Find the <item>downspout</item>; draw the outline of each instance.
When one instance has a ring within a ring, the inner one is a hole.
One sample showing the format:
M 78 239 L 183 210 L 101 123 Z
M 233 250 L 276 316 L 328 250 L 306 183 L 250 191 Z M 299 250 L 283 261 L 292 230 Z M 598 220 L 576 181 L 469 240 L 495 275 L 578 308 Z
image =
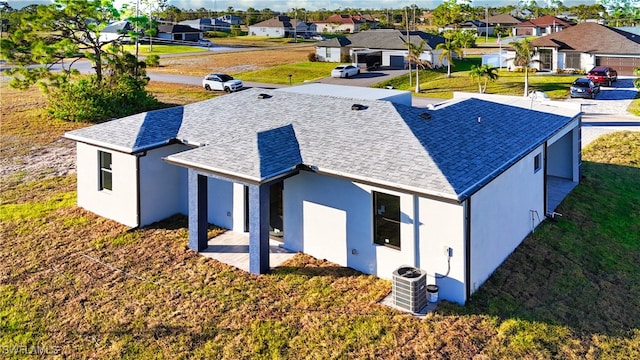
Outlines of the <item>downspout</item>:
M 543 149 L 543 187 L 544 185 L 543 194 L 544 199 L 543 204 L 544 208 L 543 208 L 545 216 L 551 212 L 548 208 L 548 163 L 547 159 L 548 147 L 548 141 L 545 141 Z
M 140 162 L 140 158 L 147 156 L 147 151 L 141 152 L 143 153 L 136 154 L 136 170 L 135 168 L 136 176 L 136 205 L 137 227 L 141 227 L 141 207 L 142 209 L 141 200 L 141 185 Z
M 465 303 L 468 301 L 471 295 L 471 196 L 466 201 L 465 215 L 466 219 L 465 234 L 465 293 Z
M 140 160 L 140 156 L 136 156 L 136 196 L 137 208 L 136 213 L 137 211 L 137 227 L 140 227 L 141 223 L 141 196 L 140 189 L 141 191 Z

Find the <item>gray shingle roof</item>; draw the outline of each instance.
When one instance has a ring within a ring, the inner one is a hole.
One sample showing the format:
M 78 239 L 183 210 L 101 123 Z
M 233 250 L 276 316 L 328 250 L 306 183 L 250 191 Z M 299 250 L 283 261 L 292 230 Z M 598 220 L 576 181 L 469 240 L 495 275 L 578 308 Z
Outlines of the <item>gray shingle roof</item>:
M 152 146 L 175 139 L 206 145 L 169 156 L 169 162 L 253 181 L 263 181 L 304 164 L 320 172 L 360 181 L 392 186 L 414 192 L 458 200 L 462 200 L 569 123 L 573 118 L 476 99 L 461 100 L 434 110 L 420 109 L 377 100 L 358 100 L 261 89 L 250 89 L 181 107 L 132 116 L 68 133 L 68 138 L 129 152 L 142 151 L 145 146 Z M 355 111 L 350 108 L 355 102 L 367 106 L 365 110 Z M 258 93 L 270 94 L 272 98 L 258 99 Z M 432 118 L 428 121 L 420 115 L 428 111 Z
M 443 37 L 420 31 L 410 31 L 408 37 L 406 33 L 399 30 L 387 29 L 377 29 L 358 32 L 345 38 L 341 38 L 337 41 L 334 39 L 330 39 L 317 43 L 316 47 L 339 47 L 346 46 L 352 48 L 389 49 L 406 50 L 406 43 L 408 39 L 417 46 L 423 40 L 427 41 L 423 50 L 435 49 L 436 45 L 445 41 Z

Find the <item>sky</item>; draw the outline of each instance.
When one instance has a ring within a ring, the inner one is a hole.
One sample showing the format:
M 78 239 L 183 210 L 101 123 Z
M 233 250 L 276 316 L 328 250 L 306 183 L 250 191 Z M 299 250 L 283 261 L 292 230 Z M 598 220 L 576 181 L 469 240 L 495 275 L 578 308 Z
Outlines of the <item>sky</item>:
M 332 10 L 348 8 L 371 8 L 376 9 L 393 8 L 397 9 L 414 4 L 418 5 L 419 7 L 433 9 L 443 2 L 442 0 L 170 0 L 168 3 L 182 9 L 195 9 L 203 7 L 210 10 L 222 11 L 232 7 L 237 10 L 245 10 L 250 7 L 257 9 L 263 9 L 268 8 L 275 11 L 286 11 L 293 8 L 304 8 L 308 10 L 314 10 L 323 9 Z M 516 0 L 472 0 L 472 6 L 489 6 L 496 7 L 511 4 L 515 5 L 518 1 Z M 17 8 L 36 3 L 46 3 L 51 1 L 33 0 L 15 0 L 8 2 L 10 6 Z M 563 0 L 564 6 L 572 6 L 580 4 L 593 4 L 596 0 Z M 135 0 L 117 0 L 116 3 L 121 3 L 126 1 L 130 3 L 135 3 Z M 537 0 L 537 3 L 542 6 L 548 0 Z

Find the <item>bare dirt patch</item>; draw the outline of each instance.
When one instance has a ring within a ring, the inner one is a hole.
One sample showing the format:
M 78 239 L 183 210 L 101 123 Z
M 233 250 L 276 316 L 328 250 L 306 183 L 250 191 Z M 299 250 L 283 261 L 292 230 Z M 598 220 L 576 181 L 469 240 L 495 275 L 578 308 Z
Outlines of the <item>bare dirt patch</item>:
M 161 59 L 161 67 L 147 69 L 150 72 L 165 73 L 182 75 L 199 76 L 203 76 L 208 73 L 217 72 L 232 74 L 262 69 L 277 65 L 308 61 L 308 54 L 314 51 L 314 47 L 309 46 L 301 47 L 267 49 L 255 49 L 226 53 L 173 57 L 169 57 Z

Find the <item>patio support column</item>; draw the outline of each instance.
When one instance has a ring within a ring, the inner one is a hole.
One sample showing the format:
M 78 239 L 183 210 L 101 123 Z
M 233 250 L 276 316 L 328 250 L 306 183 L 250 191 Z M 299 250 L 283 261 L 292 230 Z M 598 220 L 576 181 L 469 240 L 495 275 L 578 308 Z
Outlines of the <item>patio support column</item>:
M 270 198 L 269 194 L 270 186 L 262 184 L 260 185 L 249 185 L 249 217 L 250 221 L 249 252 L 249 263 L 250 273 L 255 274 L 265 274 L 269 269 L 269 218 Z
M 188 215 L 189 237 L 189 248 L 197 252 L 199 252 L 207 248 L 208 216 L 207 191 L 208 177 L 198 174 L 195 170 L 189 169 L 188 172 Z

